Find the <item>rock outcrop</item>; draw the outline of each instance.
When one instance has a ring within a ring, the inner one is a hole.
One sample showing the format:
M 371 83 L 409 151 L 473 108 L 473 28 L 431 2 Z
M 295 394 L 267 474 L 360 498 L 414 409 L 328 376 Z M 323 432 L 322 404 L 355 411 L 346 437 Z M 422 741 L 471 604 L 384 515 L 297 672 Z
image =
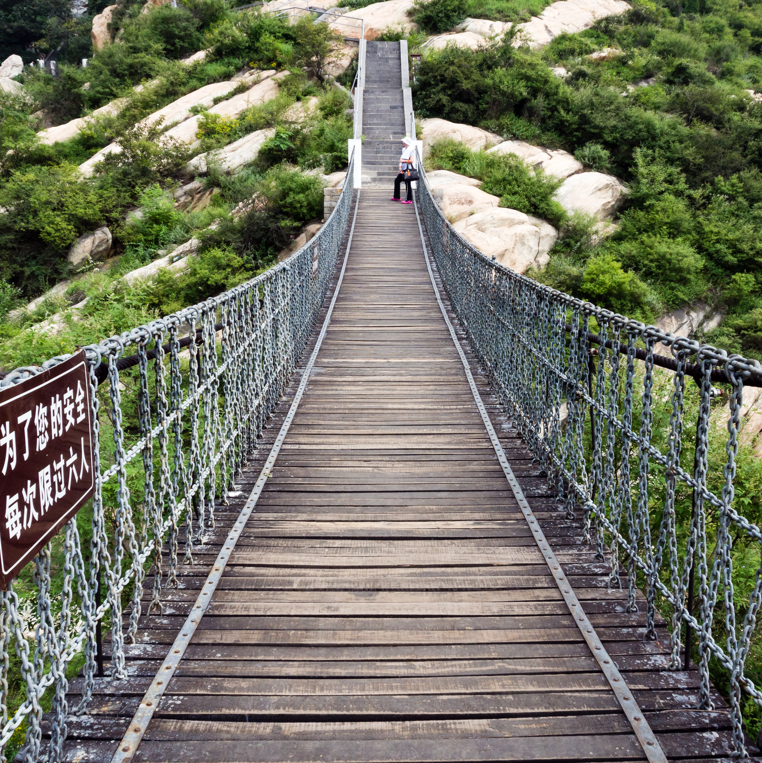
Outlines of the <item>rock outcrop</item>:
M 486 44 L 490 41 L 483 36 L 470 31 L 466 31 L 453 34 L 445 34 L 432 37 L 425 45 L 426 50 L 439 50 L 443 49 L 449 45 L 453 45 L 464 48 L 475 49 Z
M 471 185 L 452 184 L 444 186 L 441 190 L 441 208 L 448 220 L 453 223 L 488 208 L 498 207 L 500 201 L 499 197 L 487 193 Z
M 81 174 L 85 177 L 90 177 L 94 172 L 96 165 L 103 161 L 105 157 L 112 153 L 121 153 L 122 149 L 120 145 L 116 143 L 111 143 L 99 151 L 78 167 Z
M 104 47 L 111 42 L 111 33 L 109 29 L 109 25 L 112 19 L 114 11 L 118 8 L 118 4 L 108 6 L 99 14 L 93 18 L 91 32 L 91 38 L 94 51 L 100 51 Z
M 186 170 L 190 173 L 207 174 L 210 164 L 214 163 L 223 171 L 232 174 L 251 162 L 256 158 L 261 147 L 275 132 L 273 128 L 268 128 L 256 131 L 236 141 L 221 149 L 201 154 L 195 157 L 186 165 Z
M 558 232 L 546 222 L 515 210 L 503 208 L 493 208 L 484 210 L 456 222 L 453 227 L 465 238 L 487 256 L 492 257 L 502 265 L 522 274 L 531 267 L 542 268 L 547 265 L 550 250 L 558 239 Z
M 196 252 L 201 242 L 195 238 L 178 247 L 173 252 L 142 267 L 129 272 L 124 275 L 122 280 L 128 284 L 132 284 L 138 281 L 147 280 L 153 277 L 160 271 L 166 269 L 176 273 L 180 273 L 188 267 L 189 262 L 187 256 Z
M 207 85 L 185 95 L 146 117 L 138 124 L 142 126 L 149 126 L 159 123 L 166 127 L 170 127 L 189 118 L 191 114 L 191 109 L 201 107 L 209 108 L 213 106 L 215 98 L 224 97 L 238 86 L 238 81 L 226 81 Z
M 347 172 L 345 171 L 338 171 L 325 175 L 320 174 L 320 178 L 325 185 L 330 188 L 343 188 Z
M 103 116 L 116 116 L 127 103 L 127 98 L 119 98 L 93 111 L 91 115 L 87 117 L 75 119 L 64 124 L 48 128 L 37 133 L 37 136 L 42 143 L 49 145 L 74 138 L 94 119 Z
M 597 172 L 586 172 L 568 177 L 553 196 L 568 213 L 578 212 L 592 216 L 601 221 L 611 219 L 622 201 L 627 191 L 624 185 L 615 177 Z
M 743 391 L 743 402 L 741 410 L 741 421 L 740 438 L 741 442 L 753 444 L 756 455 L 762 457 L 762 388 L 745 387 Z
M 631 6 L 623 0 L 560 0 L 546 7 L 539 16 L 533 18 L 528 22 L 517 24 L 519 32 L 513 43 L 517 46 L 527 43 L 532 49 L 546 45 L 559 34 L 580 32 L 591 27 L 597 20 L 606 16 L 623 14 Z M 481 19 L 467 18 L 457 28 L 457 33 L 434 37 L 426 43 L 426 47 L 439 50 L 449 44 L 453 44 L 463 47 L 474 48 L 488 40 L 501 37 L 511 29 L 511 23 Z M 481 42 L 475 38 L 481 38 Z
M 426 173 L 426 178 L 431 189 L 439 189 L 454 185 L 464 185 L 476 187 L 480 187 L 482 183 L 480 180 L 446 170 L 434 170 Z
M 0 66 L 0 78 L 13 78 L 20 75 L 23 70 L 23 60 L 19 55 L 13 54 L 5 59 Z
M 234 80 L 207 85 L 180 98 L 141 120 L 138 126 L 147 126 L 158 124 L 172 126 L 189 118 L 193 107 L 203 106 L 207 108 L 214 105 L 214 99 L 226 95 L 237 87 L 239 83 Z M 92 156 L 85 162 L 79 166 L 80 172 L 86 177 L 92 175 L 95 166 L 111 153 L 119 153 L 123 149 L 116 143 L 111 143 Z
M 296 252 L 315 236 L 322 227 L 323 223 L 317 222 L 309 224 L 303 228 L 301 232 L 296 236 L 291 244 L 280 252 L 278 256 L 278 262 L 282 262 Z
M 599 19 L 613 15 L 619 15 L 630 9 L 630 5 L 622 0 L 560 0 L 546 7 L 538 16 L 525 23 L 519 25 L 519 35 L 514 44 L 518 45 L 526 43 L 532 48 L 540 47 L 549 43 L 560 34 L 580 32 L 591 27 Z
M 201 50 L 185 58 L 181 59 L 181 63 L 188 65 L 205 60 L 209 52 L 208 50 Z
M 319 98 L 312 97 L 308 99 L 296 102 L 281 114 L 281 120 L 296 123 L 300 123 L 304 121 L 315 112 L 318 107 L 319 102 Z
M 463 124 L 453 123 L 442 119 L 434 118 L 421 120 L 421 133 L 419 137 L 423 142 L 423 153 L 425 158 L 428 154 L 432 143 L 445 139 L 451 139 L 462 143 L 472 150 L 481 150 L 502 142 L 502 137 L 479 128 Z
M 357 45 L 345 44 L 337 49 L 327 61 L 324 70 L 327 75 L 333 77 L 337 77 L 344 73 L 348 68 L 357 54 Z
M 488 153 L 516 155 L 533 168 L 540 168 L 547 174 L 560 179 L 564 179 L 583 171 L 583 165 L 567 152 L 562 150 L 553 150 L 535 146 L 521 140 L 503 141 L 487 151 Z
M 105 259 L 111 249 L 112 243 L 112 236 L 108 227 L 104 226 L 96 230 L 92 233 L 81 236 L 72 244 L 67 257 L 68 262 L 74 267 L 78 267 L 99 260 Z
M 700 329 L 705 332 L 711 331 L 719 326 L 722 318 L 722 312 L 713 312 L 709 305 L 701 302 L 691 306 L 675 310 L 663 315 L 657 320 L 656 325 L 661 331 L 683 337 L 691 337 Z
M 383 31 L 390 27 L 409 33 L 417 29 L 407 14 L 408 10 L 412 8 L 414 0 L 388 0 L 384 2 L 378 2 L 357 10 L 353 10 L 347 15 L 364 20 L 364 33 L 365 39 L 372 40 L 380 36 Z M 336 31 L 345 33 L 347 29 L 346 25 L 335 23 L 330 24 Z
M 15 95 L 20 96 L 25 93 L 24 87 L 18 82 L 9 78 L 4 77 L 0 77 L 0 90 Z
M 223 117 L 234 118 L 249 108 L 262 104 L 276 97 L 279 92 L 278 81 L 287 76 L 288 72 L 277 73 L 273 70 L 262 72 L 262 81 L 255 85 L 256 80 L 252 80 L 253 85 L 248 91 L 240 93 L 209 108 L 205 113 L 217 115 Z M 194 145 L 200 143 L 197 139 L 198 127 L 201 115 L 194 115 L 164 133 L 164 138 Z

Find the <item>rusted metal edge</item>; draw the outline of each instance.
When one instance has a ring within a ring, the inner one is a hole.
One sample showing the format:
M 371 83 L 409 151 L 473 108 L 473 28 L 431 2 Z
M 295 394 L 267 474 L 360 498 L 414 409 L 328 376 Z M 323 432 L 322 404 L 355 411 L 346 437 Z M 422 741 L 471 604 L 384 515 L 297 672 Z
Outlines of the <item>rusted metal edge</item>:
M 441 312 L 461 361 L 474 399 L 500 464 L 539 549 L 577 626 L 613 691 L 650 763 L 667 763 L 667 758 L 620 672 L 606 650 L 584 611 L 530 507 L 528 502 L 512 470 L 495 431 L 475 382 L 467 359 L 448 316 L 434 277 L 419 215 L 417 192 L 415 198 L 415 210 L 428 272 Z
M 112 759 L 112 763 L 128 763 L 133 760 L 149 723 L 170 681 L 175 673 L 223 575 L 226 565 L 244 528 L 254 509 L 277 457 L 298 408 L 328 328 L 345 273 L 359 206 L 360 191 L 358 189 L 352 222 L 341 271 L 319 335 L 285 419 L 254 487 L 226 540 L 185 622 L 140 704 Z

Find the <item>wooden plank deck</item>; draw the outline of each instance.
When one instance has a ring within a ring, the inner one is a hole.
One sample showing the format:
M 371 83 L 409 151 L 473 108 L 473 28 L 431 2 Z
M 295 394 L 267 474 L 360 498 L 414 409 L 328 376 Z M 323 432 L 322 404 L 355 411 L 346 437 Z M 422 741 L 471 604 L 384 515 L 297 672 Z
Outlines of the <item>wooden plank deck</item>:
M 253 761 L 644 761 L 644 752 L 565 603 L 499 465 L 429 279 L 413 207 L 390 203 L 388 192 L 362 191 L 348 264 L 330 324 L 306 390 L 267 484 L 232 554 L 211 603 L 147 729 L 135 759 L 143 763 Z M 560 515 L 531 458 L 502 413 L 468 349 L 464 345 L 489 415 L 521 486 L 581 604 L 670 760 L 724 759 L 730 748 L 729 722 L 724 711 L 696 712 L 697 672 L 667 672 L 669 641 L 662 626 L 657 641 L 643 641 L 644 615 L 624 613 L 625 592 L 607 589 L 608 569 L 584 543 L 581 522 Z M 91 716 L 71 720 L 66 759 L 80 763 L 109 760 L 186 618 L 227 535 L 257 477 L 298 382 L 298 373 L 255 464 L 247 472 L 238 497 L 218 515 L 218 526 L 190 565 L 181 567 L 181 587 L 164 592 L 165 613 L 142 617 L 136 645 L 127 647 L 129 679 L 118 682 L 98 678 Z

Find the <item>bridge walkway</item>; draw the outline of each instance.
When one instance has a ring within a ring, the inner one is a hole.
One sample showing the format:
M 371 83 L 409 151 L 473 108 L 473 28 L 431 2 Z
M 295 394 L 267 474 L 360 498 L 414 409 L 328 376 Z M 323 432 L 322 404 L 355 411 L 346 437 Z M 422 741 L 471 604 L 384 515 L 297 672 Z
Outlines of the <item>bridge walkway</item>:
M 218 525 L 190 565 L 180 566 L 180 587 L 164 591 L 165 612 L 142 616 L 136 644 L 127 646 L 127 680 L 97 679 L 91 715 L 70 719 L 67 761 L 110 761 L 125 734 L 139 728 L 142 739 L 127 757 L 143 763 L 277 761 L 644 761 L 644 750 L 568 607 L 501 467 L 430 280 L 414 207 L 391 203 L 387 191 L 362 190 L 344 276 L 327 329 L 274 467 L 264 463 L 307 367 L 308 352 L 262 448 L 259 463 L 249 468 L 229 506 L 217 511 Z M 667 672 L 669 642 L 662 627 L 657 641 L 643 641 L 644 615 L 624 613 L 625 592 L 607 588 L 608 569 L 584 542 L 581 521 L 564 519 L 525 448 L 501 412 L 467 347 L 463 345 L 481 398 L 531 509 L 589 620 L 670 760 L 722 758 L 729 748 L 729 724 L 724 711 L 697 712 L 696 671 Z M 185 627 L 246 502 L 264 464 L 268 478 L 229 558 L 211 600 L 145 728 L 136 720 Z

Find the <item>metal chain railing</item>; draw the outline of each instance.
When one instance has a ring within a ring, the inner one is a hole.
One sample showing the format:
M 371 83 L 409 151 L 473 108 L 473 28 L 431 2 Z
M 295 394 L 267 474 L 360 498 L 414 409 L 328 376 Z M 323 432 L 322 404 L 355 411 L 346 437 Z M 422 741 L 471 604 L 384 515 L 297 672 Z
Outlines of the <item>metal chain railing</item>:
M 581 511 L 587 540 L 596 559 L 611 561 L 610 586 L 627 586 L 629 612 L 643 611 L 644 637 L 654 639 L 665 626 L 671 641 L 671 669 L 688 666 L 694 637 L 698 642 L 693 653 L 700 673 L 699 708 L 712 708 L 717 696 L 710 684 L 711 663 L 726 671 L 735 754 L 747 755 L 742 719 L 742 693 L 762 707 L 762 694 L 744 670 L 762 597 L 761 531 L 733 505 L 744 386 L 762 386 L 762 367 L 759 363 L 671 334 L 565 295 L 491 261 L 454 230 L 432 197 L 422 168 L 418 199 L 438 270 L 452 305 L 497 393 L 556 493 L 561 508 L 570 519 Z M 725 390 L 717 390 L 712 383 L 726 383 Z M 670 619 L 662 621 L 656 606 Z
M 3 752 L 15 731 L 27 723 L 22 758 L 27 763 L 62 760 L 68 712 L 85 712 L 92 697 L 98 663 L 96 632 L 103 619 L 111 620 L 110 678 L 125 678 L 124 643 L 136 638 L 146 574 L 152 576 L 152 596 L 148 609 L 162 609 L 161 590 L 177 586 L 178 563 L 192 563 L 194 549 L 214 526 L 216 506 L 224 505 L 285 389 L 309 337 L 327 293 L 349 221 L 354 189 L 349 181 L 328 221 L 312 240 L 285 261 L 251 281 L 211 299 L 85 349 L 90 369 L 96 486 L 90 509 L 89 539 L 81 538 L 82 521 L 70 520 L 60 538 L 47 545 L 32 562 L 35 612 L 22 604 L 12 582 L 0 595 L 0 679 L 2 723 L 0 748 Z M 81 700 L 75 709 L 67 706 L 67 668 L 78 654 L 84 654 Z M 27 698 L 10 718 L 8 708 L 9 674 L 16 662 Z M 68 355 L 49 360 L 42 368 L 23 368 L 3 376 L 0 387 L 9 387 L 64 361 Z M 42 724 L 43 706 L 51 702 L 50 744 L 43 744 Z M 353 177 L 352 160 L 346 177 Z

